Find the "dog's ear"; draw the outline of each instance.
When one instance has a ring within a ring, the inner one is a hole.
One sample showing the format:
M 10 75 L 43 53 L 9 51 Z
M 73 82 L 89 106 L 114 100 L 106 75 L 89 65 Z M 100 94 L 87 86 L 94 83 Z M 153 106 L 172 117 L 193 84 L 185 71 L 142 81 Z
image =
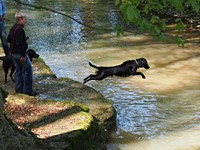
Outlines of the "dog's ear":
M 139 63 L 141 60 L 141 58 L 135 60 Z
M 135 60 L 139 61 L 137 62 L 142 62 L 143 61 L 147 62 L 145 58 L 140 58 Z
M 36 52 L 32 49 L 28 49 L 27 52 Z

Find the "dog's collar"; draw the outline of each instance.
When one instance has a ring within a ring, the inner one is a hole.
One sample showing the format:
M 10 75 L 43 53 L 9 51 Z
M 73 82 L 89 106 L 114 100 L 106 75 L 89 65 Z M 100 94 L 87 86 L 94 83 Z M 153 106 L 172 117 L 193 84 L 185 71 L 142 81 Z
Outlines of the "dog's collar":
M 139 64 L 136 59 L 135 61 L 138 66 L 139 69 L 140 66 Z

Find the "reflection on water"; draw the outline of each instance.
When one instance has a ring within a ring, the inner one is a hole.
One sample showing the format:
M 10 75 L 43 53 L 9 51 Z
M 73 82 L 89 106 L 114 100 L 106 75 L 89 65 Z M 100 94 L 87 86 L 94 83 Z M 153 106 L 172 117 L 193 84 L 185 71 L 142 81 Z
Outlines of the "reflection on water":
M 119 149 L 134 150 L 153 150 L 161 149 L 159 145 L 162 145 L 162 150 L 194 149 L 200 146 L 199 140 L 200 136 L 200 103 L 199 99 L 200 95 L 200 80 L 199 76 L 200 68 L 200 53 L 198 45 L 193 45 L 186 44 L 186 48 L 179 48 L 174 44 L 168 43 L 159 43 L 146 36 L 135 36 L 128 34 L 122 37 L 117 37 L 113 34 L 100 32 L 96 30 L 95 31 L 66 18 L 66 17 L 48 11 L 34 10 L 30 10 L 25 7 L 21 7 L 29 16 L 28 25 L 26 28 L 28 35 L 31 37 L 29 43 L 30 47 L 37 50 L 58 77 L 69 77 L 75 80 L 82 82 L 83 78 L 96 71 L 88 65 L 89 60 L 95 64 L 104 66 L 108 66 L 120 64 L 126 60 L 145 57 L 152 68 L 148 70 L 140 69 L 147 77 L 145 80 L 140 77 L 116 78 L 107 78 L 101 81 L 92 81 L 87 84 L 99 91 L 107 98 L 112 101 L 117 111 L 117 130 L 112 134 L 108 145 L 108 149 L 113 150 Z M 116 24 L 117 16 L 116 11 L 109 2 L 84 1 L 84 0 L 69 2 L 71 1 L 50 1 L 36 0 L 31 2 L 37 5 L 43 5 L 70 15 L 82 22 L 91 25 L 106 27 L 111 28 Z M 7 7 L 13 10 L 7 13 L 10 19 L 14 12 L 12 4 Z
M 148 140 L 142 140 L 134 141 L 132 137 L 132 139 L 127 139 L 123 141 L 123 138 L 121 141 L 123 142 L 119 142 L 114 145 L 110 145 L 109 144 L 108 149 L 113 150 L 198 150 L 200 146 L 199 142 L 200 140 L 199 132 L 196 132 L 200 130 L 200 128 L 198 127 L 194 127 L 196 128 L 193 128 L 179 132 L 174 132 L 169 135 L 163 135 L 158 137 L 154 139 Z M 124 144 L 118 144 L 120 143 L 126 143 Z

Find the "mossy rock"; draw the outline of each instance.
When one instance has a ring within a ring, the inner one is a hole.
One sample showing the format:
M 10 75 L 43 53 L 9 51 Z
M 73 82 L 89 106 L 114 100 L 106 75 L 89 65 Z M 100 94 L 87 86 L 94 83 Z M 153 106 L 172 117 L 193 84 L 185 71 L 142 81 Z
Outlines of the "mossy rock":
M 91 88 L 83 84 L 68 78 L 57 78 L 41 58 L 33 60 L 34 76 L 34 89 L 40 94 L 34 97 L 22 94 L 14 94 L 8 90 L 9 94 L 5 108 L 5 112 L 9 118 L 10 118 L 20 126 L 29 132 L 31 131 L 37 135 L 39 139 L 45 142 L 47 149 L 71 149 L 75 150 L 81 149 L 96 150 L 105 148 L 106 139 L 108 138 L 108 132 L 112 125 L 115 125 L 115 119 L 116 115 L 115 110 L 111 103 L 104 98 L 102 94 Z M 8 87 L 13 88 L 11 83 Z

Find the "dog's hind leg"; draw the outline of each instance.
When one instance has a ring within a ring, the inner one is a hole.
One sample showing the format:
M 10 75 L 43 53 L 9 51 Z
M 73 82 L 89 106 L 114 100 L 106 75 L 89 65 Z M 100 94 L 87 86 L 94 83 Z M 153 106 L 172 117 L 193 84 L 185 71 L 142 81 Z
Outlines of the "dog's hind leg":
M 85 81 L 89 79 L 91 75 L 87 76 L 89 77 L 84 78 L 84 82 Z
M 7 83 L 7 81 L 8 69 L 4 66 L 3 66 L 5 74 L 5 83 Z
M 84 84 L 89 81 L 91 80 L 91 76 L 95 76 L 93 75 L 89 75 L 88 77 L 84 78 L 84 80 L 83 84 Z
M 7 83 L 7 73 L 5 73 L 5 83 Z
M 13 82 L 14 82 L 13 75 L 13 74 L 15 70 L 15 66 L 13 65 L 11 69 L 10 77 L 12 81 Z
M 102 80 L 108 76 L 105 76 L 102 72 L 101 74 L 93 75 L 89 75 L 89 76 L 85 78 L 83 83 L 85 84 L 87 82 L 91 80 Z

